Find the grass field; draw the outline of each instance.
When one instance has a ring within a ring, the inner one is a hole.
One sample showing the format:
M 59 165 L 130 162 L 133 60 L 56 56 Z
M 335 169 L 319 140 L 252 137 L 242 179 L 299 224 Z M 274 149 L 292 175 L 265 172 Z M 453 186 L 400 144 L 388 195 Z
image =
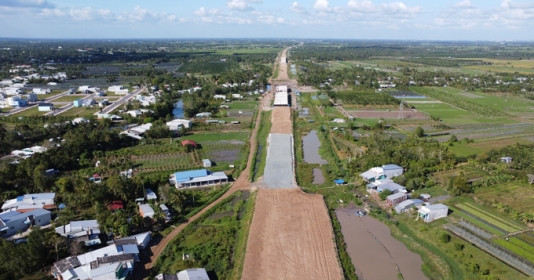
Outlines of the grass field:
M 468 69 L 481 70 L 491 72 L 499 72 L 514 73 L 516 72 L 526 74 L 534 74 L 534 60 L 511 60 L 489 59 L 482 59 L 483 61 L 490 62 L 492 65 L 480 65 L 464 66 Z
M 61 116 L 65 116 L 84 117 L 90 117 L 94 115 L 94 113 L 99 112 L 100 110 L 100 108 L 91 108 L 83 107 L 79 107 L 77 108 L 72 108 L 61 114 L 59 115 Z
M 43 115 L 48 112 L 44 112 L 38 111 L 37 105 L 36 107 L 24 110 L 24 111 L 18 113 L 13 115 L 13 116 L 20 117 L 28 117 L 39 116 L 43 116 Z
M 534 209 L 534 188 L 525 181 L 515 181 L 511 182 L 500 184 L 485 188 L 480 188 L 475 191 L 475 197 L 485 202 L 490 203 L 497 201 L 521 213 L 531 213 Z
M 511 237 L 507 239 L 495 239 L 493 240 L 494 242 L 524 258 L 532 262 L 534 262 L 534 246 L 530 243 L 528 243 L 517 237 Z
M 180 138 L 180 141 L 188 139 L 189 140 L 191 140 L 199 142 L 206 141 L 229 140 L 239 140 L 244 141 L 248 139 L 249 137 L 249 132 L 245 131 L 241 132 L 225 132 L 209 133 L 211 132 L 203 133 L 199 132 L 191 135 L 187 135 Z

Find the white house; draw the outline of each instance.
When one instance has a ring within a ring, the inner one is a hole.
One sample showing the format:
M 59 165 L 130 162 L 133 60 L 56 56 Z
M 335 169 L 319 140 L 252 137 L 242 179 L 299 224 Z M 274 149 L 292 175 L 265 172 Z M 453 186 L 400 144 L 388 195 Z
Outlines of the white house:
M 51 92 L 51 90 L 47 88 L 33 88 L 32 92 L 35 94 L 50 94 Z
M 211 172 L 205 169 L 198 169 L 196 170 L 192 170 L 176 172 L 170 176 L 169 182 L 174 185 L 178 188 L 203 187 L 213 185 L 228 183 L 228 179 L 227 175 L 223 172 Z
M 22 88 L 14 87 L 8 87 L 1 90 L 7 95 L 16 95 L 21 94 L 23 93 L 21 89 Z
M 55 209 L 55 204 L 54 200 L 55 196 L 55 193 L 37 193 L 33 194 L 27 194 L 19 196 L 16 198 L 5 201 L 1 207 L 2 211 L 9 211 L 26 212 L 41 208 L 48 209 Z
M 214 99 L 218 99 L 225 100 L 226 99 L 226 95 L 222 95 L 216 94 L 215 96 L 214 94 Z
M 211 113 L 209 112 L 203 112 L 196 114 L 195 117 L 198 118 L 207 118 L 211 117 Z
M 341 118 L 336 118 L 330 122 L 337 123 L 346 123 L 345 119 Z
M 406 200 L 401 202 L 394 207 L 395 212 L 399 214 L 402 213 L 406 212 L 414 208 L 415 207 L 419 209 L 424 202 L 422 200 L 418 199 L 408 199 Z
M 139 212 L 142 218 L 146 217 L 153 218 L 155 214 L 154 210 L 152 208 L 149 204 L 139 204 Z
M 207 168 L 212 166 L 212 164 L 211 160 L 207 159 L 202 159 L 203 165 L 203 167 Z
M 372 182 L 376 180 L 387 178 L 393 178 L 399 176 L 403 174 L 403 168 L 397 165 L 393 164 L 386 164 L 388 165 L 384 165 L 381 167 L 374 167 L 365 172 L 361 173 L 360 175 L 364 180 L 368 182 Z
M 183 119 L 174 119 L 174 120 L 167 122 L 166 125 L 168 126 L 170 130 L 176 130 L 180 129 L 180 126 L 182 126 L 185 128 L 191 128 L 192 124 L 193 123 L 189 120 Z
M 47 210 L 43 209 L 35 209 L 30 211 L 22 213 L 17 211 L 9 211 L 0 213 L 0 237 L 8 237 L 18 233 L 26 231 L 30 226 L 44 226 L 49 224 L 51 219 L 51 212 Z
M 55 263 L 52 268 L 52 275 L 58 279 L 64 280 L 85 279 L 101 280 L 108 279 L 126 279 L 132 272 L 135 264 L 139 259 L 139 251 L 137 239 L 130 237 L 115 240 L 116 243 L 81 255 L 68 257 Z
M 129 93 L 128 89 L 123 87 L 122 85 L 116 85 L 108 87 L 107 91 L 112 92 L 116 94 L 124 94 L 124 95 Z
M 423 219 L 423 221 L 428 223 L 441 218 L 447 217 L 448 213 L 448 208 L 446 205 L 442 204 L 434 204 L 432 205 L 427 205 L 423 206 L 418 210 L 419 216 L 419 217 Z
M 144 191 L 146 191 L 146 196 L 145 196 L 147 200 L 155 200 L 157 199 L 157 195 L 156 194 L 152 189 L 148 188 Z
M 45 112 L 49 111 L 53 111 L 54 109 L 54 105 L 51 103 L 39 103 L 38 106 L 38 111 Z
M 178 280 L 210 280 L 205 269 L 203 268 L 191 268 L 193 269 L 189 269 L 183 270 L 177 273 Z
M 244 97 L 240 94 L 232 94 L 232 98 L 237 99 L 241 99 Z
M 86 246 L 90 246 L 94 245 L 101 244 L 101 241 L 98 235 L 101 233 L 99 227 L 97 220 L 84 220 L 80 221 L 72 221 L 68 224 L 61 226 L 55 228 L 55 232 L 58 234 L 68 238 L 69 239 L 77 239 L 84 242 Z
M 380 179 L 367 184 L 367 191 L 370 192 L 376 192 L 380 193 L 386 190 L 388 190 L 392 192 L 392 193 L 396 193 L 400 192 L 405 193 L 407 192 L 405 187 L 396 183 L 389 179 Z

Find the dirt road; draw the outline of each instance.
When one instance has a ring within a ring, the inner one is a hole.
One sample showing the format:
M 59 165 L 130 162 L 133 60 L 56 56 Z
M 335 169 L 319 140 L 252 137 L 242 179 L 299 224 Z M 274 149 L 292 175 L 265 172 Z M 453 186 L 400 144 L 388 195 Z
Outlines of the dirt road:
M 330 220 L 322 196 L 303 193 L 300 189 L 259 189 L 258 192 L 253 220 L 250 231 L 242 279 L 338 279 L 342 279 L 341 271 L 338 264 L 337 257 Z
M 259 187 L 254 213 L 247 244 L 242 279 L 343 279 L 342 271 L 338 262 L 336 248 L 330 219 L 327 208 L 321 195 L 306 194 L 298 188 L 283 188 L 269 189 Z M 291 107 L 277 107 L 272 110 L 272 120 L 271 134 L 279 135 L 281 134 L 292 135 Z M 286 57 L 287 49 L 278 58 L 279 76 L 274 83 L 283 84 L 296 84 L 296 81 L 287 81 L 287 63 L 282 63 L 281 57 Z M 288 177 L 295 181 L 291 168 L 287 168 L 278 171 L 281 178 Z M 278 148 L 269 145 L 268 150 Z M 291 141 L 289 136 L 287 141 Z

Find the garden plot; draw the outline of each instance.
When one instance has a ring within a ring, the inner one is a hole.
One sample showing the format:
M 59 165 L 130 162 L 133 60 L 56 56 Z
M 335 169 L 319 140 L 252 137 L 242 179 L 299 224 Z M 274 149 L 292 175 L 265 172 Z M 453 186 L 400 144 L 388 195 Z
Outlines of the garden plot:
M 523 225 L 482 206 L 467 202 L 455 204 L 452 208 L 455 215 L 459 216 L 461 220 L 455 224 L 447 224 L 445 228 L 462 238 L 472 243 L 483 250 L 498 258 L 509 265 L 530 276 L 534 276 L 534 235 L 530 229 Z
M 181 152 L 135 156 L 131 159 L 138 165 L 137 169 L 141 172 L 164 171 L 172 171 L 185 170 L 199 168 L 203 168 L 202 159 L 207 158 L 213 161 L 216 165 L 218 169 L 224 169 L 230 164 L 234 164 L 235 161 L 239 159 L 240 154 L 245 144 L 241 141 L 237 141 L 223 140 L 222 141 L 210 142 L 204 142 L 200 143 L 202 147 L 189 153 L 185 152 Z

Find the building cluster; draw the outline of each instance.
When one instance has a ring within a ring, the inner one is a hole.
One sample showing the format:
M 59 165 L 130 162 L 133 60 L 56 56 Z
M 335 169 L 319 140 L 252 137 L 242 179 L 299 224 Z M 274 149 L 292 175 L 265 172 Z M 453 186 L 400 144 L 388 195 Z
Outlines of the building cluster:
M 7 238 L 19 233 L 23 233 L 33 226 L 45 226 L 50 224 L 51 217 L 51 213 L 49 210 L 55 208 L 55 193 L 37 193 L 33 194 L 25 194 L 6 201 L 1 205 L 2 213 L 0 213 L 0 237 Z
M 388 190 L 391 194 L 386 197 L 386 203 L 393 208 L 396 213 L 400 214 L 414 209 L 418 209 L 418 216 L 425 222 L 431 222 L 437 219 L 445 217 L 448 215 L 448 206 L 441 204 L 431 204 L 420 199 L 414 198 L 416 199 L 410 198 L 410 195 L 405 187 L 393 181 L 392 179 L 403 174 L 405 169 L 395 164 L 389 164 L 379 167 L 374 167 L 360 174 L 360 177 L 367 182 L 367 191 L 371 193 L 380 193 Z M 429 195 L 423 195 L 422 198 L 428 201 Z
M 30 103 L 38 101 L 38 95 L 49 94 L 51 93 L 51 88 L 33 87 L 28 83 L 32 80 L 39 80 L 48 81 L 47 86 L 56 86 L 58 81 L 61 82 L 66 80 L 67 76 L 65 72 L 59 72 L 52 75 L 43 75 L 35 72 L 37 71 L 29 65 L 19 65 L 9 70 L 10 73 L 15 74 L 23 73 L 28 74 L 23 76 L 14 76 L 9 79 L 0 80 L 0 108 L 18 108 L 27 106 Z
M 198 170 L 181 171 L 171 174 L 169 181 L 171 185 L 175 185 L 179 189 L 204 187 L 208 186 L 228 183 L 228 179 L 227 175 L 223 172 L 212 172 L 205 169 L 196 169 Z
M 119 239 L 114 240 L 111 245 L 76 256 L 71 256 L 54 263 L 51 273 L 55 278 L 60 280 L 105 279 L 127 279 L 132 273 L 136 263 L 140 261 L 139 257 L 140 251 L 147 247 L 151 239 L 151 232 L 147 232 Z

